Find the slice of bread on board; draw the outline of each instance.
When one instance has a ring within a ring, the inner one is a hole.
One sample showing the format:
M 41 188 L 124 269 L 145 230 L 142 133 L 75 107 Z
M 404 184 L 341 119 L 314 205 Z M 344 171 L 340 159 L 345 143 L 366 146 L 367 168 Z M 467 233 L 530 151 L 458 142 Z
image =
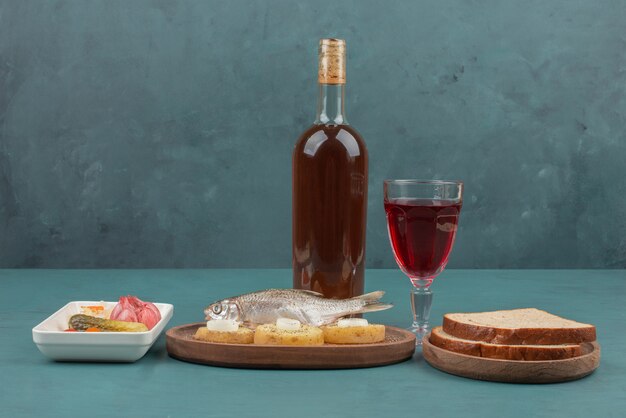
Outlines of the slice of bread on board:
M 274 324 L 265 324 L 257 327 L 254 336 L 254 343 L 261 345 L 288 345 L 292 346 L 305 345 L 323 345 L 324 341 L 323 331 L 317 327 L 307 325 L 303 325 L 298 329 L 293 331 L 280 329 Z
M 198 328 L 198 329 L 193 337 L 195 340 L 219 343 L 242 344 L 249 344 L 253 343 L 254 337 L 254 332 L 246 327 L 240 326 L 238 330 L 234 331 L 218 331 L 210 330 L 205 326 Z
M 450 336 L 465 340 L 480 341 L 494 344 L 517 345 L 548 345 L 579 344 L 585 342 L 591 342 L 596 340 L 596 330 L 594 326 L 565 319 L 547 312 L 533 308 L 520 309 L 473 313 L 453 313 L 445 314 L 443 320 L 443 331 Z
M 449 335 L 440 327 L 436 327 L 432 331 L 430 338 L 430 343 L 438 347 L 451 351 L 472 356 L 496 359 L 511 360 L 539 361 L 544 360 L 561 360 L 576 357 L 582 354 L 582 350 L 580 344 L 546 345 L 510 345 L 494 344 L 457 338 Z
M 364 326 L 358 326 L 340 327 L 336 325 L 331 325 L 322 327 L 325 343 L 336 344 L 364 344 L 380 342 L 385 340 L 385 326 L 378 324 L 369 324 Z

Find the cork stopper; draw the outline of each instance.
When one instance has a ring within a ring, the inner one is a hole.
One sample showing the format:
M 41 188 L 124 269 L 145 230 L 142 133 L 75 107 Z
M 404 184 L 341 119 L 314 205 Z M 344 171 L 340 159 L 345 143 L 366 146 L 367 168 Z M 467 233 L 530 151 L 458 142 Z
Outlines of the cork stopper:
M 321 84 L 345 84 L 346 80 L 346 44 L 344 40 L 338 39 L 321 39 L 319 43 L 319 58 L 318 81 Z

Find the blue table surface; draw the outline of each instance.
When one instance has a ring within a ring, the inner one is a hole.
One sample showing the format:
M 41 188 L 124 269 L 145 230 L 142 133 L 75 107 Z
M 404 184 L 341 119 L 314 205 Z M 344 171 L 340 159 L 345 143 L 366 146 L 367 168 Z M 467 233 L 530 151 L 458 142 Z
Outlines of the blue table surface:
M 537 307 L 572 319 L 595 324 L 602 349 L 601 365 L 594 374 L 574 382 L 543 385 L 508 384 L 477 381 L 449 375 L 430 367 L 423 359 L 419 350 L 411 360 L 391 366 L 365 369 L 318 371 L 243 370 L 205 366 L 181 362 L 168 357 L 163 334 L 144 358 L 132 364 L 55 363 L 41 355 L 32 341 L 31 329 L 70 300 L 116 300 L 119 295 L 134 294 L 146 300 L 172 303 L 176 309 L 168 327 L 203 320 L 203 307 L 216 299 L 265 288 L 290 286 L 291 270 L 276 270 L 0 270 L 0 323 L 2 334 L 0 349 L 0 415 L 10 417 L 23 416 L 212 416 L 393 417 L 408 416 L 611 417 L 626 417 L 626 270 L 446 270 L 434 283 L 433 325 L 439 325 L 443 313 L 457 311 L 480 311 L 524 307 Z M 397 304 L 393 309 L 368 315 L 371 321 L 406 327 L 410 316 L 407 279 L 397 270 L 367 270 L 366 290 L 387 290 L 386 300 Z

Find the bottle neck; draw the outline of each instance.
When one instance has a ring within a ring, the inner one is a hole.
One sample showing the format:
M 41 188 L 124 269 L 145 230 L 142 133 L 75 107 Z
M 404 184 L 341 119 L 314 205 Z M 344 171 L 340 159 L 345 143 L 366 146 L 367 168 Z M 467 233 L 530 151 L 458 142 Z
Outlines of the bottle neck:
M 344 106 L 345 92 L 345 84 L 319 84 L 319 94 L 315 124 L 334 125 L 347 125 L 348 123 L 346 118 Z

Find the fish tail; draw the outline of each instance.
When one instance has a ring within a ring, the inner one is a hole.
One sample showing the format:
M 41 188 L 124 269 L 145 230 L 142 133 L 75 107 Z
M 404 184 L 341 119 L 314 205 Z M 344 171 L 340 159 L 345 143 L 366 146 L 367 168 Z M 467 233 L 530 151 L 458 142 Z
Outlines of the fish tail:
M 380 290 L 368 293 L 367 293 L 353 298 L 351 299 L 364 301 L 367 303 L 366 304 L 374 302 L 376 302 L 382 298 L 384 296 L 385 292 Z
M 392 308 L 393 304 L 378 302 L 384 296 L 385 292 L 383 291 L 376 291 L 352 298 L 355 300 L 359 300 L 364 302 L 364 306 L 356 313 L 363 313 L 380 311 Z
M 367 305 L 355 312 L 353 313 L 364 313 L 380 311 L 389 309 L 393 307 L 395 305 L 391 304 L 378 302 L 373 302 L 375 303 L 369 304 Z

